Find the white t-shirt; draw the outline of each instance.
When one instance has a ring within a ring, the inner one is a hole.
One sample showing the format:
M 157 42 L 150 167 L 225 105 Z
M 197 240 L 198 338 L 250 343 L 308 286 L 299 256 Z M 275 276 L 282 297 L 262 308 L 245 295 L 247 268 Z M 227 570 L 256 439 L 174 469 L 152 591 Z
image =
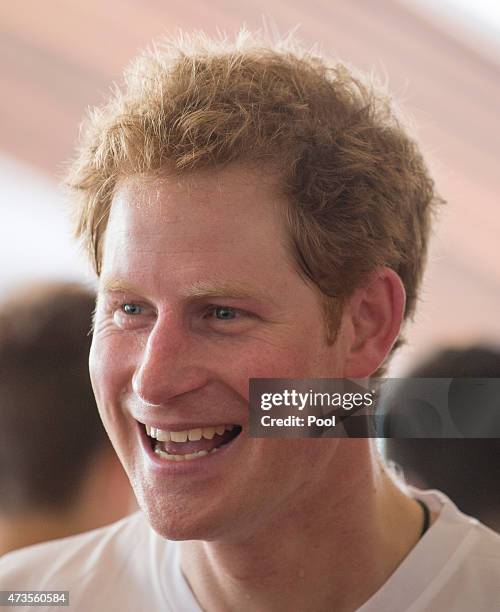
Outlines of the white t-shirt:
M 0 590 L 62 590 L 70 592 L 70 610 L 82 612 L 137 612 L 143 610 L 181 612 L 200 612 L 200 608 L 180 570 L 180 543 L 165 540 L 153 531 L 142 514 L 138 512 L 110 526 L 79 535 L 29 547 L 4 555 L 0 560 Z M 500 609 L 500 536 L 474 519 L 462 514 L 448 498 L 436 491 L 420 491 L 410 488 L 411 493 L 425 502 L 431 511 L 439 514 L 438 518 L 385 584 L 357 612 L 493 612 Z M 37 607 L 37 611 L 51 608 Z

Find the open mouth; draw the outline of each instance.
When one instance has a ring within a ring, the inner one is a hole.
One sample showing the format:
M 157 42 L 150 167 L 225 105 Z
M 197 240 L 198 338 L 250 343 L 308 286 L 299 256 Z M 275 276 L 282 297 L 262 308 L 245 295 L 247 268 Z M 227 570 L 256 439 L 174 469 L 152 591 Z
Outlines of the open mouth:
M 146 432 L 154 453 L 163 459 L 171 461 L 187 461 L 200 458 L 216 452 L 233 441 L 243 431 L 240 425 L 225 424 L 179 431 L 169 431 L 145 425 Z

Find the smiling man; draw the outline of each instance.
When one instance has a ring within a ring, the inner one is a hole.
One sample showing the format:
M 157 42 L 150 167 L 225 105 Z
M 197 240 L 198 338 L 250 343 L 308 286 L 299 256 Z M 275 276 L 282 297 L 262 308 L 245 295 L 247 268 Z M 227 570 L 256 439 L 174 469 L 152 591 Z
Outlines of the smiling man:
M 492 532 L 462 514 L 441 494 L 407 489 L 393 481 L 370 439 L 266 439 L 249 437 L 248 390 L 249 378 L 366 378 L 379 374 L 394 348 L 403 321 L 413 313 L 423 270 L 431 216 L 438 200 L 416 144 L 405 133 L 386 98 L 339 63 L 328 64 L 290 45 L 275 49 L 244 36 L 233 46 L 186 38 L 182 45 L 167 44 L 137 61 L 128 72 L 125 88 L 90 118 L 69 181 L 79 200 L 79 231 L 94 262 L 99 284 L 90 370 L 102 420 L 134 488 L 142 512 L 105 529 L 12 555 L 2 563 L 2 589 L 68 589 L 74 610 L 272 611 L 314 611 L 491 610 L 498 599 L 500 541 Z

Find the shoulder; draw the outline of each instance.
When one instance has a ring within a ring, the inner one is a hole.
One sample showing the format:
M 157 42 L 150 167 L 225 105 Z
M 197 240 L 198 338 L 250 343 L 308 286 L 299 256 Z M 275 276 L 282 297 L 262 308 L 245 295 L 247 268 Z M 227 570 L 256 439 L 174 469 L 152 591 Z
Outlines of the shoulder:
M 426 503 L 430 510 L 438 516 L 435 523 L 426 535 L 428 539 L 441 546 L 447 544 L 446 548 L 450 554 L 449 562 L 468 561 L 472 558 L 497 561 L 494 568 L 500 575 L 500 565 L 498 561 L 500 557 L 500 534 L 487 527 L 476 519 L 461 512 L 450 499 L 440 492 L 435 490 L 423 491 L 409 487 L 412 496 Z
M 179 558 L 179 543 L 166 540 L 154 532 L 142 513 L 138 512 L 109 526 L 82 534 L 29 547 L 8 554 L 0 559 L 0 590 L 21 590 L 69 591 L 70 608 L 76 612 L 86 612 L 90 610 L 113 612 L 135 611 L 145 609 L 161 609 L 171 612 L 178 610 L 199 610 L 181 573 Z M 48 609 L 38 607 L 39 611 Z
M 489 612 L 497 609 L 500 598 L 500 535 L 483 525 L 475 519 L 462 513 L 445 495 L 438 491 L 422 491 L 408 485 L 405 489 L 409 495 L 424 502 L 435 518 L 429 529 L 380 590 L 360 608 L 359 612 L 399 612 L 406 609 L 415 612 L 441 612 L 448 609 L 457 612 Z
M 494 602 L 500 601 L 500 535 L 487 527 L 474 518 L 464 514 L 442 493 L 435 491 L 415 491 L 417 497 L 429 504 L 430 508 L 438 511 L 439 517 L 421 542 L 421 552 L 425 553 L 419 561 L 432 567 L 436 559 L 442 561 L 434 566 L 434 574 L 427 590 L 427 595 L 421 595 L 447 605 L 449 609 L 464 610 L 468 606 L 475 606 L 475 610 L 489 610 Z
M 108 575 L 111 568 L 116 569 L 125 564 L 130 555 L 125 552 L 132 551 L 149 536 L 149 528 L 140 511 L 108 526 L 77 535 L 24 548 L 7 554 L 0 558 L 0 577 L 2 588 L 26 590 L 67 590 L 74 584 L 80 585 L 97 577 L 103 565 L 107 566 Z
M 450 553 L 449 557 L 435 577 L 427 593 L 422 594 L 422 599 L 425 603 L 432 601 L 437 609 L 451 609 L 459 612 L 473 610 L 477 612 L 490 612 L 498 607 L 500 600 L 500 535 L 470 517 L 462 514 L 465 528 L 461 535 L 456 533 L 457 540 L 454 547 L 450 546 Z M 450 544 L 454 536 L 455 529 L 448 536 Z M 437 545 L 442 546 L 438 540 Z M 438 551 L 436 546 L 434 552 Z
M 468 524 L 468 529 L 455 556 L 450 559 L 450 569 L 474 582 L 473 584 L 487 586 L 493 588 L 500 602 L 500 535 L 476 520 L 463 515 Z

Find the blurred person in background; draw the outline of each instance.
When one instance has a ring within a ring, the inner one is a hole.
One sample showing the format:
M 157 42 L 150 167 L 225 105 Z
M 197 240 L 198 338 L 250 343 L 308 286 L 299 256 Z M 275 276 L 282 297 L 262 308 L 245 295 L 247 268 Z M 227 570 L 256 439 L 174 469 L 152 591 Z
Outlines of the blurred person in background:
M 76 284 L 60 283 L 30 286 L 14 292 L 0 307 L 0 554 L 43 541 L 64 537 L 105 525 L 126 515 L 131 508 L 131 490 L 124 472 L 109 441 L 98 414 L 88 372 L 88 357 L 91 341 L 90 329 L 95 297 L 91 292 Z
M 500 440 L 491 438 L 473 439 L 414 439 L 388 438 L 385 443 L 386 456 L 402 470 L 407 483 L 422 488 L 437 489 L 447 494 L 462 511 L 477 518 L 490 527 L 500 532 Z M 500 378 L 500 351 L 478 345 L 461 349 L 445 348 L 433 354 L 416 366 L 406 375 L 410 378 Z M 390 428 L 390 412 L 387 419 Z

